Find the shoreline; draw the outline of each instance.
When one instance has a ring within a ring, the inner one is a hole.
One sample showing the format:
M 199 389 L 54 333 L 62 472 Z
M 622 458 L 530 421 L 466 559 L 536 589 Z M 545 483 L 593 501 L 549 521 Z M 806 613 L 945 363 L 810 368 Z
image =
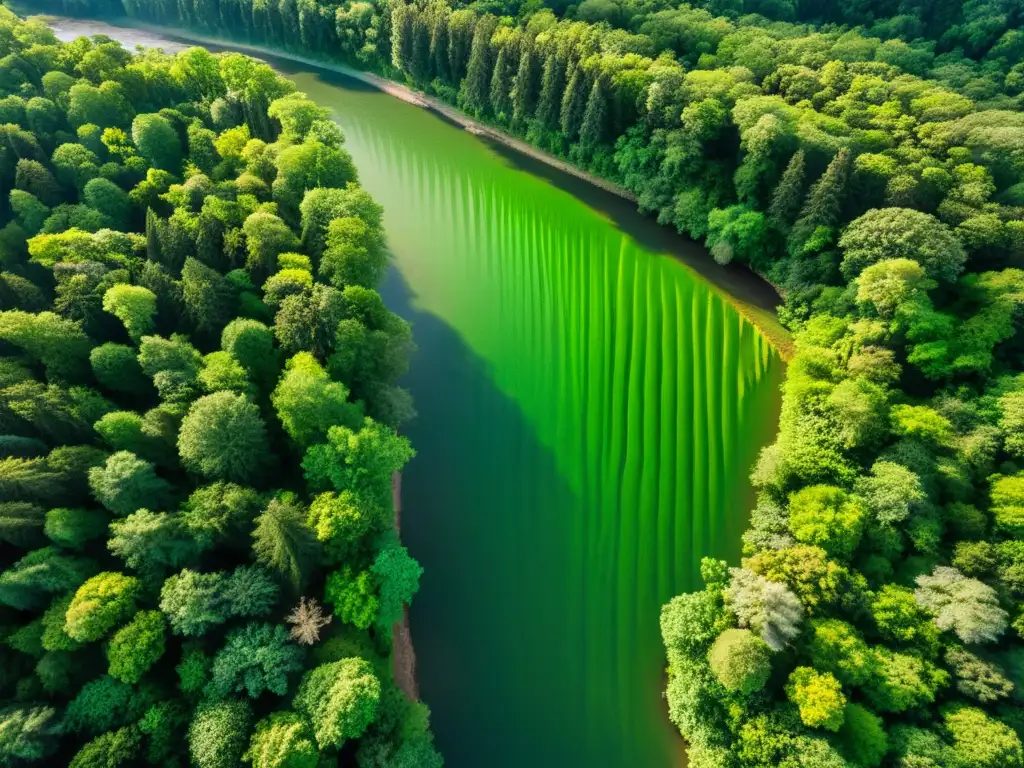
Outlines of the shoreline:
M 410 701 L 420 701 L 420 686 L 416 679 L 416 649 L 413 645 L 413 635 L 409 626 L 409 605 L 401 605 L 401 621 L 396 623 L 391 629 L 391 673 L 394 677 L 394 682 Z M 395 472 L 391 477 L 391 504 L 394 508 L 394 529 L 400 542 L 401 538 L 401 472 Z
M 583 170 L 504 131 L 470 117 L 458 109 L 437 98 L 418 91 L 405 84 L 328 59 L 319 58 L 258 44 L 231 40 L 177 26 L 162 26 L 125 16 L 108 19 L 84 18 L 43 13 L 33 15 L 51 24 L 65 18 L 80 22 L 90 21 L 140 31 L 186 45 L 203 45 L 214 49 L 229 50 L 309 66 L 351 78 L 407 103 L 430 111 L 475 135 L 491 141 L 633 204 L 637 204 L 637 197 L 623 187 Z M 733 306 L 740 315 L 754 326 L 777 352 L 785 363 L 791 359 L 795 351 L 791 334 L 779 322 L 774 309 L 745 301 L 724 288 L 713 284 L 719 294 Z M 779 294 L 779 290 L 762 275 L 746 268 L 750 274 Z M 693 271 L 693 267 L 673 255 L 685 267 Z M 656 225 L 671 233 L 671 229 Z M 696 273 L 704 280 L 708 277 Z
M 411 635 L 408 605 L 403 605 L 403 618 L 392 627 L 392 670 L 395 683 L 411 702 L 419 702 L 420 698 L 416 673 L 416 657 Z M 401 529 L 401 471 L 392 474 L 392 496 L 394 511 L 394 528 L 400 539 Z

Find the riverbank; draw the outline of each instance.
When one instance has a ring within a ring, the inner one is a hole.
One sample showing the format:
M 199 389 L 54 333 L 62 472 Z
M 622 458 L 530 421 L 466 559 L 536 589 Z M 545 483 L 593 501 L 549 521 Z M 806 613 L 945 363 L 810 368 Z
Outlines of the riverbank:
M 268 46 L 231 40 L 176 26 L 160 26 L 128 17 L 117 17 L 96 22 L 144 32 L 187 45 L 201 45 L 217 50 L 231 50 L 266 58 L 287 61 L 342 75 L 372 87 L 405 102 L 432 112 L 472 133 L 635 205 L 638 199 L 627 189 L 581 169 L 510 134 L 474 119 L 444 101 L 416 90 L 405 84 L 325 58 L 309 56 Z M 723 289 L 723 294 L 741 316 L 753 325 L 778 352 L 785 362 L 794 354 L 792 335 L 778 322 L 774 303 L 756 299 L 746 300 L 731 290 Z M 59 34 L 62 18 L 49 14 L 35 14 Z M 696 270 L 692 264 L 684 262 L 687 267 L 714 283 L 708 274 L 714 269 L 725 270 L 710 262 L 707 269 Z M 778 290 L 759 275 L 743 267 L 753 279 L 763 282 L 778 299 Z M 28 7 L 15 6 L 16 10 L 26 14 L 31 12 Z M 74 18 L 76 24 L 88 24 L 90 20 Z
M 411 636 L 408 605 L 403 607 L 403 619 L 394 625 L 392 640 L 392 670 L 396 684 L 411 701 L 419 701 L 419 691 L 416 676 L 416 658 Z M 396 533 L 401 534 L 401 472 L 394 472 L 392 478 L 392 496 L 394 512 L 394 525 Z

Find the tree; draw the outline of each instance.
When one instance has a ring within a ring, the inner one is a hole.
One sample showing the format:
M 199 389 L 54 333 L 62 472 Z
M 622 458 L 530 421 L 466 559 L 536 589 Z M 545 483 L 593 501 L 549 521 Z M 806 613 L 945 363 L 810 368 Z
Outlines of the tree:
M 295 501 L 285 498 L 275 498 L 257 518 L 253 534 L 253 550 L 256 561 L 290 585 L 295 592 L 299 591 L 313 568 L 319 559 L 320 547 L 313 532 L 306 524 L 306 514 Z
M 181 140 L 171 124 L 166 118 L 156 114 L 142 114 L 135 117 L 132 123 L 132 139 L 140 154 L 155 168 L 172 172 L 179 172 L 182 155 Z
M 239 394 L 251 396 L 255 395 L 255 389 L 248 377 L 247 371 L 228 352 L 218 351 L 206 355 L 203 359 L 203 367 L 198 376 L 198 380 L 204 391 L 210 393 L 221 391 L 227 391 Z
M 86 744 L 72 759 L 68 768 L 114 768 L 129 764 L 135 758 L 140 747 L 141 735 L 137 728 L 131 726 L 102 734 Z
M 43 533 L 46 512 L 42 507 L 26 502 L 0 502 L 0 540 L 22 549 L 31 549 L 33 546 L 44 542 Z
M 229 700 L 221 702 L 205 702 L 198 707 L 188 730 L 189 752 L 193 762 L 199 768 L 232 768 L 240 763 L 249 738 L 252 717 L 250 704 L 244 700 Z
M 94 562 L 61 553 L 56 547 L 45 547 L 33 551 L 18 560 L 0 575 L 0 603 L 21 611 L 37 610 L 43 608 L 54 595 L 75 589 L 97 570 Z
M 167 617 L 173 631 L 177 634 L 188 636 L 197 636 L 205 634 L 212 625 L 222 623 L 228 619 L 228 611 L 222 597 L 228 576 L 220 572 L 202 574 L 186 569 L 166 580 L 161 589 L 160 609 Z
M 410 604 L 419 587 L 419 580 L 423 570 L 418 561 L 411 557 L 405 547 L 397 544 L 383 547 L 369 570 L 379 585 L 379 615 L 377 621 L 381 627 L 390 627 L 403 618 L 403 605 Z
M 844 147 L 838 151 L 820 178 L 812 185 L 790 236 L 790 252 L 800 253 L 809 243 L 813 244 L 818 241 L 820 231 L 833 229 L 838 222 L 842 204 L 845 195 L 850 161 L 850 151 Z
M 349 565 L 328 575 L 324 595 L 326 601 L 334 604 L 334 613 L 344 622 L 363 630 L 367 629 L 379 619 L 379 600 L 376 594 L 376 585 L 372 574 L 367 570 L 356 572 Z
M 58 742 L 57 736 L 60 732 L 60 723 L 55 709 L 47 706 L 34 706 L 12 705 L 0 709 L 0 760 L 5 765 L 13 765 L 20 761 L 39 761 L 48 756 L 56 749 Z
M 211 478 L 242 482 L 258 477 L 270 456 L 265 427 L 257 407 L 242 395 L 222 391 L 200 398 L 193 403 L 183 421 L 179 432 L 178 447 L 183 465 L 190 470 Z
M 93 178 L 86 183 L 83 189 L 82 198 L 85 204 L 103 213 L 108 219 L 113 227 L 117 229 L 122 229 L 128 227 L 132 209 L 132 205 L 128 194 L 110 180 L 103 178 Z
M 948 683 L 949 675 L 929 662 L 917 656 L 893 652 L 883 646 L 872 648 L 871 674 L 867 678 L 862 689 L 865 696 L 873 708 L 884 713 L 900 713 L 935 702 L 937 691 Z
M 252 489 L 232 483 L 218 482 L 195 489 L 179 512 L 180 521 L 203 550 L 247 535 L 252 528 L 253 522 L 264 502 L 264 498 Z
M 843 559 L 849 559 L 859 543 L 865 522 L 865 512 L 859 499 L 834 486 L 817 485 L 804 488 L 790 496 L 790 514 L 789 527 L 798 541 L 823 547 L 830 555 Z
M 254 699 L 266 691 L 282 696 L 288 691 L 288 675 L 302 669 L 302 650 L 290 642 L 288 631 L 281 625 L 251 623 L 242 628 L 229 631 L 224 647 L 214 657 L 211 678 L 204 691 L 210 699 L 220 699 L 235 693 L 243 693 Z
M 770 649 L 763 641 L 748 630 L 738 629 L 727 629 L 718 636 L 708 654 L 708 662 L 715 677 L 726 689 L 748 695 L 763 688 L 771 673 Z
M 1007 613 L 1001 608 L 995 591 L 989 586 L 980 581 L 966 577 L 953 567 L 937 566 L 930 575 L 919 576 L 916 580 L 918 588 L 914 593 L 915 601 L 934 616 L 936 626 L 943 631 L 952 630 L 963 643 L 974 643 L 995 642 L 1007 627 Z
M 791 158 L 778 184 L 773 192 L 770 206 L 767 212 L 769 220 L 778 228 L 785 229 L 789 227 L 799 211 L 804 192 L 805 158 L 803 150 L 797 150 Z
M 108 288 L 103 297 L 103 309 L 117 317 L 124 324 L 129 336 L 137 344 L 143 335 L 152 331 L 154 327 L 154 320 L 157 310 L 157 297 L 153 292 L 143 287 L 121 284 Z
M 105 572 L 92 577 L 79 587 L 67 609 L 65 631 L 72 639 L 87 642 L 98 640 L 134 612 L 141 585 L 137 579 L 115 572 Z
M 298 239 L 284 221 L 274 214 L 260 211 L 252 214 L 245 220 L 242 230 L 246 237 L 248 256 L 246 266 L 250 271 L 256 284 L 261 285 L 266 278 L 277 269 L 277 258 L 279 254 L 296 250 L 299 245 Z
M 742 627 L 750 627 L 757 631 L 770 648 L 776 651 L 782 650 L 798 633 L 803 616 L 803 608 L 796 596 L 783 585 L 768 580 L 743 568 L 730 569 L 731 577 L 730 584 L 725 593 L 727 605 L 734 611 Z
M 145 377 L 139 364 L 136 351 L 128 346 L 108 342 L 92 349 L 89 358 L 93 373 L 96 378 L 105 389 L 128 394 L 141 394 L 150 390 L 150 383 Z
M 109 518 L 103 511 L 74 508 L 54 508 L 46 511 L 44 531 L 47 537 L 55 543 L 67 549 L 80 550 L 88 543 L 106 535 Z
M 582 123 L 588 96 L 588 83 L 587 74 L 580 64 L 573 68 L 561 100 L 560 115 L 560 126 L 563 134 L 571 141 L 577 139 Z
M 1017 537 L 1024 535 L 1024 471 L 1011 476 L 996 476 L 992 479 L 990 490 L 992 509 L 996 527 L 1010 536 Z
M 903 465 L 888 461 L 880 460 L 872 464 L 870 476 L 858 478 L 855 485 L 855 492 L 863 499 L 867 509 L 877 522 L 884 525 L 892 525 L 906 520 L 917 507 L 925 501 L 926 497 L 920 478 L 912 471 Z
M 286 432 L 303 449 L 315 443 L 325 441 L 329 428 L 339 425 L 357 429 L 362 421 L 361 408 L 348 400 L 349 392 L 343 384 L 331 381 L 327 373 L 309 352 L 300 352 L 287 362 L 285 372 L 273 393 L 271 399 Z
M 198 330 L 214 338 L 218 335 L 232 318 L 236 304 L 236 291 L 224 277 L 214 269 L 191 257 L 186 257 L 181 277 L 182 296 L 185 312 Z
M 108 675 L 129 684 L 137 684 L 145 673 L 163 656 L 165 649 L 165 621 L 160 611 L 139 611 L 127 625 L 114 634 L 106 651 L 109 664 Z
M 155 576 L 181 567 L 197 555 L 201 546 L 190 534 L 177 516 L 167 513 L 154 513 L 144 508 L 140 509 L 121 520 L 116 520 L 110 525 L 111 535 L 107 544 L 109 550 L 129 567 L 146 577 Z
M 292 625 L 290 632 L 291 638 L 302 645 L 311 645 L 319 640 L 321 627 L 328 625 L 332 621 L 332 617 L 324 615 L 320 607 L 314 599 L 307 600 L 304 596 L 298 605 L 285 620 Z
M 810 728 L 823 728 L 830 731 L 838 731 L 842 725 L 845 717 L 846 698 L 843 694 L 839 682 L 829 673 L 820 673 L 809 667 L 797 667 L 789 676 L 786 688 L 787 697 L 799 708 L 801 721 Z
M 844 721 L 836 736 L 842 754 L 852 763 L 863 768 L 877 768 L 888 751 L 888 738 L 881 719 L 864 706 L 851 702 L 846 704 Z
M 86 684 L 71 701 L 65 711 L 63 724 L 66 731 L 95 735 L 124 726 L 143 713 L 137 710 L 145 703 L 142 697 L 135 696 L 132 687 L 107 675 L 104 675 Z
M 339 748 L 345 741 L 360 737 L 376 716 L 382 688 L 368 661 L 356 658 L 348 658 L 315 667 L 304 675 L 294 702 L 296 709 L 312 723 L 315 738 L 319 749 Z
M 236 318 L 225 327 L 221 336 L 221 347 L 245 368 L 253 382 L 263 388 L 268 388 L 276 378 L 279 367 L 279 354 L 274 347 L 274 331 L 262 323 L 250 319 Z
M 407 439 L 398 435 L 392 430 L 366 417 L 362 429 L 354 431 L 344 426 L 333 426 L 328 431 L 328 442 L 312 446 L 306 453 L 302 463 L 308 481 L 315 487 L 333 487 L 338 490 L 350 490 L 357 496 L 372 500 L 387 509 L 391 502 L 391 478 L 414 454 Z
M 88 471 L 89 485 L 94 497 L 115 516 L 124 517 L 145 506 L 161 506 L 170 500 L 171 485 L 156 475 L 153 465 L 126 451 L 119 451 L 108 458 L 102 467 L 93 467 Z
M 595 78 L 588 97 L 579 134 L 580 144 L 585 147 L 594 148 L 605 141 L 609 109 L 609 97 L 604 77 L 599 75 Z
M 967 257 L 962 245 L 946 226 L 932 216 L 911 209 L 897 208 L 883 208 L 869 211 L 848 225 L 838 243 L 843 252 L 842 273 L 848 279 L 853 279 L 872 264 L 889 259 L 907 259 L 921 264 L 928 278 L 942 282 L 954 282 L 963 268 Z
M 275 712 L 257 723 L 248 749 L 242 759 L 252 763 L 253 768 L 316 768 L 319 758 L 310 728 L 300 716 L 293 712 Z
M 934 656 L 938 649 L 939 643 L 938 630 L 927 612 L 917 602 L 911 590 L 892 584 L 885 584 L 875 595 L 870 605 L 870 611 L 879 632 L 884 639 L 899 646 L 906 645 L 918 648 L 930 657 Z
M 335 336 L 340 322 L 344 319 L 344 309 L 342 293 L 335 288 L 315 283 L 311 291 L 289 296 L 283 300 L 275 318 L 275 335 L 283 350 L 290 355 L 307 350 L 322 360 L 333 349 Z
M 493 15 L 487 14 L 478 19 L 474 28 L 467 70 L 460 89 L 460 99 L 463 105 L 472 111 L 479 113 L 487 109 L 489 101 L 489 86 L 493 68 L 490 49 L 492 36 L 497 26 L 497 20 Z
M 955 763 L 970 768 L 1018 768 L 1024 764 L 1024 752 L 1019 736 L 1007 725 L 991 718 L 979 708 L 958 704 L 948 707 L 943 713 L 944 728 L 953 741 Z
M 340 289 L 347 285 L 357 285 L 372 288 L 380 282 L 387 265 L 387 253 L 385 247 L 383 233 L 379 228 L 375 228 L 360 217 L 346 216 L 333 219 L 327 227 L 326 248 L 319 266 L 319 274 Z
M 966 696 L 982 703 L 990 703 L 1006 697 L 1013 691 L 1014 685 L 996 664 L 988 662 L 963 648 L 951 647 L 946 651 L 945 660 L 954 675 L 956 689 Z

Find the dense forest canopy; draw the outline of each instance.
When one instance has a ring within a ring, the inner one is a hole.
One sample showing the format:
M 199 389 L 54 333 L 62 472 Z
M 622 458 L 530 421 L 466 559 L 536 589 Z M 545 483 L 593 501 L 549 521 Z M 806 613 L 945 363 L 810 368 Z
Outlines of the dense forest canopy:
M 386 263 L 380 208 L 361 187 L 338 128 L 325 112 L 264 64 L 237 54 L 215 56 L 197 47 L 169 57 L 155 51 L 134 55 L 103 37 L 60 44 L 44 25 L 22 22 L 5 9 L 0 12 L 0 133 L 0 463 L 0 765 L 157 766 L 322 768 L 341 764 L 375 768 L 439 766 L 423 705 L 407 700 L 391 675 L 392 627 L 417 589 L 421 569 L 400 544 L 394 530 L 391 477 L 413 454 L 395 428 L 412 414 L 410 396 L 392 383 L 404 370 L 411 342 L 408 324 L 386 309 L 375 289 Z
M 796 332 L 796 353 L 787 372 L 779 434 L 752 472 L 758 494 L 739 567 L 704 561 L 705 589 L 676 598 L 664 608 L 661 624 L 669 661 L 667 700 L 671 717 L 685 735 L 693 768 L 1020 768 L 1024 763 L 1024 350 L 1020 335 L 1024 294 L 1024 43 L 1020 3 L 986 0 L 966 2 L 804 2 L 741 0 L 679 5 L 588 0 L 578 5 L 380 1 L 337 4 L 303 0 L 126 1 L 74 3 L 72 10 L 121 12 L 339 59 L 409 82 L 628 188 L 659 221 L 706 243 L 717 262 L 741 261 L 772 280 L 785 296 L 779 317 Z M 58 183 L 76 183 L 73 157 L 53 157 Z M 21 64 L 7 60 L 3 78 L 15 77 Z

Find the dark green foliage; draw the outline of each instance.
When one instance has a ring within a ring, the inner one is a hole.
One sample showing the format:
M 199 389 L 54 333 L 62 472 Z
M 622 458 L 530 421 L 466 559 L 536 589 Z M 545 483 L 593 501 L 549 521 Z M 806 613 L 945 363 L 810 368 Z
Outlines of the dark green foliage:
M 0 741 L 0 759 L 6 765 L 15 764 L 19 761 L 36 761 L 44 759 L 54 751 L 57 744 L 56 737 L 60 731 L 60 722 L 56 711 L 51 707 L 14 705 L 0 710 L 0 732 L 4 736 Z
M 213 699 L 219 699 L 235 693 L 247 695 L 251 698 L 257 698 L 266 691 L 282 697 L 287 691 L 289 675 L 298 672 L 302 666 L 302 649 L 290 641 L 288 630 L 281 625 L 259 624 L 252 623 L 228 633 L 224 646 L 213 659 L 211 680 L 205 689 L 206 696 Z
M 47 537 L 55 543 L 65 548 L 79 550 L 86 544 L 101 537 L 106 534 L 109 518 L 103 511 L 96 509 L 64 508 L 54 508 L 46 512 L 44 530 Z
M 293 590 L 299 591 L 307 577 L 319 560 L 320 546 L 314 533 L 307 525 L 307 515 L 292 499 L 273 499 L 265 510 L 257 517 L 253 535 L 253 552 L 257 562 L 291 586 Z

